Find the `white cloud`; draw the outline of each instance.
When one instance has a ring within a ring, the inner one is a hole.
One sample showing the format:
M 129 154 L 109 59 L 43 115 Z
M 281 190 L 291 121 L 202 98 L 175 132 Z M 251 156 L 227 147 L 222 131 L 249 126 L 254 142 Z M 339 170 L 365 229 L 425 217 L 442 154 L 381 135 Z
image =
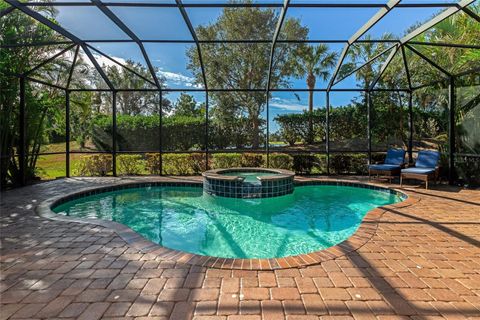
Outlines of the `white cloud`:
M 186 76 L 180 73 L 175 73 L 161 70 L 157 73 L 166 79 L 167 86 L 171 86 L 173 83 L 173 85 L 189 87 L 201 88 L 204 86 L 195 83 L 195 79 L 191 77 Z
M 95 59 L 96 59 L 100 66 L 104 66 L 103 65 L 111 67 L 113 66 L 117 66 L 118 68 L 118 64 L 114 62 L 102 55 L 94 54 Z M 111 57 L 120 63 L 122 64 L 126 64 L 126 60 L 122 58 L 116 57 Z
M 286 99 L 275 97 L 274 96 L 271 100 L 270 105 L 272 107 L 288 111 L 302 111 L 308 109 L 308 106 L 305 104 L 301 104 L 301 102 L 295 99 Z
M 182 86 L 187 87 L 202 88 L 203 86 L 195 83 L 195 79 L 191 77 L 186 76 L 180 73 L 176 73 L 164 70 L 160 70 L 157 74 L 160 76 L 165 78 L 167 87 Z M 118 64 L 109 59 L 102 55 L 97 54 L 93 54 L 100 66 L 104 65 L 109 67 L 114 66 L 118 66 Z M 111 58 L 115 59 L 117 61 L 122 64 L 126 64 L 126 59 L 121 58 L 112 56 Z M 94 67 L 88 57 L 84 57 L 85 61 L 89 64 L 90 67 Z

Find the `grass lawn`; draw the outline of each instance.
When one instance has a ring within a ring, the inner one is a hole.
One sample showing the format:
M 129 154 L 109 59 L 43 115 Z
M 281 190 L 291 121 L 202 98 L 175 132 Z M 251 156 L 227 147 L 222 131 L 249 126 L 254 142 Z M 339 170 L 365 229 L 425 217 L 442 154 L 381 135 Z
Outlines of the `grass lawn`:
M 39 156 L 36 165 L 36 175 L 43 180 L 50 180 L 66 176 L 66 154 L 55 154 L 53 155 L 43 155 Z M 81 162 L 83 157 L 88 156 L 88 154 L 70 154 L 70 172 L 72 176 L 76 175 L 77 168 Z M 65 143 L 57 143 L 51 144 L 42 147 L 42 152 L 65 152 Z M 82 150 L 76 142 L 71 142 L 71 150 Z M 121 166 L 117 157 L 117 170 L 118 174 L 121 174 Z M 147 170 L 142 165 L 141 174 L 148 174 Z M 88 147 L 84 150 L 95 151 L 87 146 Z
M 54 155 L 43 155 L 39 156 L 36 165 L 36 175 L 43 180 L 49 180 L 57 178 L 66 176 L 66 154 L 56 154 Z M 41 152 L 65 152 L 66 148 L 64 142 L 60 142 L 46 145 L 41 147 Z M 71 154 L 70 159 L 71 173 L 73 174 L 74 171 L 81 159 L 84 155 L 78 154 Z M 81 150 L 80 145 L 75 141 L 71 141 L 70 146 L 71 150 Z M 86 147 L 88 151 L 92 151 L 91 148 Z
M 45 155 L 39 156 L 36 166 L 36 174 L 43 180 L 49 180 L 57 178 L 66 176 L 66 155 L 62 154 L 56 155 Z M 70 159 L 71 173 L 73 173 L 83 155 L 77 154 L 71 154 Z

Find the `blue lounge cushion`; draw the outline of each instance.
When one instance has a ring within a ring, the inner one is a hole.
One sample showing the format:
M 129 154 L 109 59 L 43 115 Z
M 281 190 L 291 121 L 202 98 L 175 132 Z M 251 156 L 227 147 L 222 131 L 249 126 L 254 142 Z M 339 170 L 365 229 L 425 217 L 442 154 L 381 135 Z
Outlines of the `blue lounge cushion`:
M 435 170 L 435 168 L 429 167 L 431 168 L 423 167 L 411 167 L 413 168 L 402 169 L 401 172 L 404 173 L 422 174 L 426 175 L 427 174 L 433 173 Z
M 420 168 L 435 168 L 437 165 L 440 158 L 440 153 L 437 151 L 431 151 L 425 150 L 427 151 L 419 151 L 417 159 L 415 165 L 415 167 Z
M 384 162 L 385 164 L 401 166 L 404 162 L 405 156 L 405 150 L 401 149 L 388 149 L 386 158 Z
M 369 168 L 371 170 L 388 171 L 392 171 L 398 169 L 400 169 L 400 167 L 399 165 L 385 164 L 376 164 L 374 165 L 370 165 Z

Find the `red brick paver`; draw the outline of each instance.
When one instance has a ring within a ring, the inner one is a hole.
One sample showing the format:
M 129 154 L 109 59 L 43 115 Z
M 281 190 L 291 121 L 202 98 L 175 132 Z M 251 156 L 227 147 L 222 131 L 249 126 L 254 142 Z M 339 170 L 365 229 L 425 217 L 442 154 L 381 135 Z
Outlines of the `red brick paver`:
M 385 210 L 378 217 L 378 223 L 364 222 L 364 230 L 357 235 L 366 239 L 358 249 L 354 242 L 335 247 L 338 254 L 324 257 L 326 261 L 318 265 L 271 271 L 254 271 L 219 269 L 192 265 L 166 257 L 164 252 L 144 252 L 128 244 L 112 230 L 99 226 L 49 220 L 37 216 L 34 211 L 35 206 L 46 199 L 90 186 L 158 179 L 154 178 L 84 178 L 58 180 L 1 193 L 1 232 L 0 319 L 70 318 L 91 319 L 109 318 L 166 319 L 178 320 L 191 319 L 289 319 L 480 319 L 480 191 L 438 186 L 427 191 L 417 187 L 407 187 L 403 191 L 418 200 Z M 204 264 L 236 266 L 236 261 L 221 259 L 210 262 L 205 258 Z M 294 259 L 270 260 L 271 265 L 295 265 Z M 262 269 L 262 261 L 252 261 L 248 267 Z

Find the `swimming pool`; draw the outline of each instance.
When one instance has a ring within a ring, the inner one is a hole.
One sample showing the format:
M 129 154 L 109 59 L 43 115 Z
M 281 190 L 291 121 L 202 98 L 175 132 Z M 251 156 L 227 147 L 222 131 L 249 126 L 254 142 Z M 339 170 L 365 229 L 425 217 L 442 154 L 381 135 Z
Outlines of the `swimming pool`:
M 240 199 L 212 196 L 203 192 L 201 187 L 161 186 L 134 188 L 113 191 L 82 197 L 55 206 L 51 209 L 60 215 L 116 221 L 129 227 L 146 238 L 165 247 L 195 254 L 226 258 L 277 258 L 297 255 L 325 249 L 335 245 L 350 237 L 358 228 L 367 211 L 379 206 L 395 203 L 402 200 L 396 193 L 349 186 L 325 185 L 312 185 L 310 186 L 297 186 L 292 194 L 274 198 Z

